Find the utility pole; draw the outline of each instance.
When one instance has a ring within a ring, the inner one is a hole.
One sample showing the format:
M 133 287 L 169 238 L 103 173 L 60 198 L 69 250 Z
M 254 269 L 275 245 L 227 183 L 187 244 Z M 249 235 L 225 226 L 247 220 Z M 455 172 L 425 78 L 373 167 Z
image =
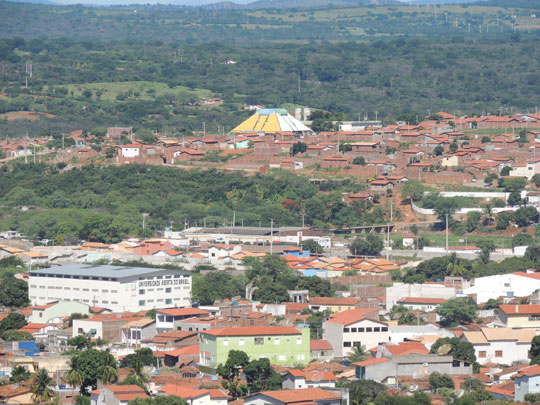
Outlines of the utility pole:
M 446 236 L 446 253 L 448 253 L 448 213 L 446 213 L 446 230 L 445 228 Z
M 205 131 L 206 133 L 205 128 L 205 122 L 203 122 L 203 138 L 205 135 Z
M 270 254 L 273 254 L 273 224 L 274 220 L 273 219 L 269 219 L 271 220 L 271 227 L 270 244 Z
M 387 230 L 387 243 L 386 256 L 386 260 L 389 260 L 390 239 L 390 228 L 393 218 L 393 202 L 391 202 L 390 222 L 388 225 Z
M 302 228 L 306 227 L 305 226 L 305 214 L 301 214 L 302 218 Z

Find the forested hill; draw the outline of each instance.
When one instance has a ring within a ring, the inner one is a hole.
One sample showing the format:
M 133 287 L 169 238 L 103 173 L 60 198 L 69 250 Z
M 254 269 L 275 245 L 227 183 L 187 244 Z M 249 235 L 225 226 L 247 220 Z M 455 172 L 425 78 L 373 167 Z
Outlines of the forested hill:
M 238 173 L 226 173 L 213 170 L 199 171 L 187 171 L 160 166 L 129 165 L 121 166 L 86 166 L 69 170 L 38 164 L 17 164 L 13 166 L 2 166 L 0 173 L 0 231 L 15 229 L 34 239 L 43 238 L 75 241 L 81 239 L 114 243 L 127 235 L 149 236 L 171 224 L 181 230 L 186 220 L 192 225 L 222 226 L 231 224 L 234 210 L 237 222 L 252 226 L 269 226 L 272 217 L 275 226 L 300 226 L 302 221 L 300 213 L 306 213 L 306 223 L 321 227 L 382 223 L 386 220 L 384 207 L 347 206 L 342 200 L 342 192 L 362 190 L 362 186 L 353 179 L 340 182 L 330 181 L 319 187 L 311 184 L 306 178 L 287 173 L 265 176 L 244 176 Z M 145 235 L 141 226 L 143 212 L 149 214 Z M 19 206 L 34 206 L 33 210 L 21 211 Z

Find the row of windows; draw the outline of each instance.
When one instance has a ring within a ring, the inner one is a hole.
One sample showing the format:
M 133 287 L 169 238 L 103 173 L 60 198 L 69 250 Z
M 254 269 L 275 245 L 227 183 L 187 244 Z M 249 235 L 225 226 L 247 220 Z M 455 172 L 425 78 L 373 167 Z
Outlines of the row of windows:
M 30 285 L 30 288 L 48 289 L 65 290 L 81 291 L 81 289 L 77 287 L 71 288 L 72 287 L 52 286 L 45 286 L 41 285 L 41 286 Z M 118 293 L 118 290 L 110 290 L 105 289 L 101 290 L 101 293 Z M 98 289 L 92 289 L 92 292 L 100 292 L 100 290 Z M 91 291 L 87 288 L 83 288 L 82 291 L 87 291 L 85 292 Z
M 84 299 L 74 298 L 76 299 L 72 299 L 72 301 L 85 303 L 90 304 L 109 304 L 118 305 L 118 301 L 109 301 L 111 302 L 104 300 L 100 301 L 96 300 Z M 64 298 L 52 297 L 42 297 L 30 296 L 30 299 L 33 300 L 39 299 L 40 300 L 46 300 L 46 302 L 60 301 Z
M 52 274 L 48 274 L 36 273 L 31 276 L 42 277 L 56 278 L 73 279 L 92 280 L 111 281 L 115 282 L 118 281 L 117 278 L 104 277 L 86 276 L 76 276 L 66 275 Z
M 486 358 L 487 356 L 487 352 L 485 351 L 479 351 L 479 358 Z M 496 350 L 495 353 L 495 357 L 503 357 L 503 351 L 501 350 Z
M 264 345 L 265 341 L 264 337 L 255 337 L 254 340 L 254 344 L 257 345 Z M 274 345 L 279 345 L 281 341 L 279 337 L 274 337 L 273 340 Z M 244 346 L 246 340 L 242 339 L 238 339 L 238 345 L 240 346 Z M 224 338 L 223 342 L 223 346 L 229 346 L 229 340 Z M 302 343 L 302 338 L 296 338 L 296 343 L 299 345 L 303 344 Z M 268 343 L 272 342 L 272 338 L 271 337 L 267 337 L 267 341 Z M 286 342 L 289 343 L 291 339 L 286 339 Z
M 344 333 L 361 333 L 380 332 L 386 332 L 388 331 L 388 327 L 365 327 L 360 328 L 344 328 Z
M 139 300 L 139 306 L 144 306 L 148 303 L 149 304 L 154 302 L 154 300 Z M 169 298 L 164 300 L 165 301 L 165 305 L 169 305 L 172 304 L 172 299 Z M 163 302 L 163 299 L 158 299 L 157 302 Z M 181 299 L 176 299 L 176 301 L 181 301 Z
M 155 276 L 143 277 L 139 277 L 138 280 L 150 280 L 159 279 L 157 280 L 166 279 L 170 279 L 174 278 L 177 279 L 182 277 L 187 278 L 191 277 L 190 276 L 189 274 L 181 275 L 175 274 L 174 276 L 170 275 L 166 276 Z

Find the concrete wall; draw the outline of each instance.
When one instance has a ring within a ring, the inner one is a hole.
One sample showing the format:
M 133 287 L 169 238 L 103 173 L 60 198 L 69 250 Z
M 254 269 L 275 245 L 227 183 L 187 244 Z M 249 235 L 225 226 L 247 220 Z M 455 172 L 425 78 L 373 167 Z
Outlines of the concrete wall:
M 386 287 L 386 309 L 391 310 L 398 300 L 407 297 L 416 297 L 437 298 L 446 299 L 455 298 L 458 290 L 454 287 L 450 287 L 430 285 L 396 283 L 390 287 Z

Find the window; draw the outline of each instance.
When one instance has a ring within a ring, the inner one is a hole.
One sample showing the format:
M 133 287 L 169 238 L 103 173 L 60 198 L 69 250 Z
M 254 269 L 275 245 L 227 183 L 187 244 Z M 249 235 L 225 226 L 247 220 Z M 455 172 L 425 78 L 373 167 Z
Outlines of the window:
M 166 299 L 165 302 L 166 305 L 168 305 L 172 304 L 172 299 Z M 159 299 L 158 301 L 160 301 Z
M 280 343 L 280 339 L 278 338 L 274 338 L 274 343 L 275 345 L 279 345 Z
M 158 315 L 158 322 L 164 322 L 165 318 L 166 317 L 162 315 Z
M 303 360 L 305 359 L 305 355 L 304 354 L 300 354 L 298 355 L 297 356 L 297 360 Z
M 244 346 L 244 339 L 240 339 L 238 343 L 239 343 L 239 346 Z
M 83 328 L 78 328 L 78 333 L 80 334 L 84 333 Z
M 174 319 L 173 316 L 166 316 L 166 317 L 165 321 L 168 322 L 173 322 Z
M 171 293 L 172 292 L 172 288 L 168 287 L 170 288 L 166 288 L 165 291 L 165 293 Z
M 255 339 L 254 337 L 254 344 L 257 345 L 263 345 L 264 343 L 264 338 L 260 337 L 256 337 Z
M 372 329 L 374 328 L 370 327 L 366 327 L 366 332 L 372 332 Z
M 453 360 L 452 365 L 454 367 L 460 367 L 461 363 L 459 360 Z
M 374 332 L 380 332 L 380 327 L 374 327 Z
M 352 343 L 350 342 L 344 342 L 344 347 L 352 347 Z
M 139 300 L 139 306 L 144 306 L 146 302 L 144 301 L 146 300 Z
M 223 346 L 228 346 L 229 344 L 228 340 L 223 340 Z
M 344 328 L 344 332 L 346 333 L 350 332 L 350 329 L 348 328 Z
M 365 328 L 358 328 L 358 332 L 362 333 L 365 332 Z
M 356 333 L 357 332 L 357 328 L 352 328 L 349 330 L 353 333 Z
M 496 350 L 495 353 L 495 357 L 503 357 L 503 351 L 501 350 Z
M 43 317 L 43 313 L 41 311 L 39 314 L 40 319 L 41 318 Z
M 302 344 L 302 338 L 297 338 L 297 343 L 298 345 Z
M 509 287 L 510 285 L 510 283 L 504 283 L 505 288 L 506 287 Z
M 279 355 L 278 360 L 283 361 L 285 361 L 286 360 L 286 356 L 284 355 Z
M 480 351 L 479 354 L 479 358 L 486 358 L 487 356 L 486 351 Z
M 145 294 L 145 290 L 144 289 L 140 289 L 142 290 L 139 290 L 139 295 L 144 295 Z
M 388 332 L 388 327 L 381 327 L 381 331 L 384 332 Z

